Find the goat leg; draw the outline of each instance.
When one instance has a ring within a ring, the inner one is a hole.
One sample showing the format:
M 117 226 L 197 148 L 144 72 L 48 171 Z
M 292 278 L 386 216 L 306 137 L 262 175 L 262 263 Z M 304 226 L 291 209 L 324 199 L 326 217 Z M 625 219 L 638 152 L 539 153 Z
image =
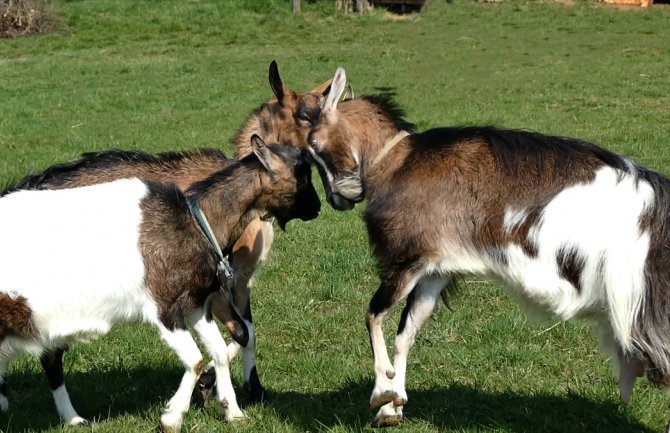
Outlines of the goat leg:
M 212 295 L 210 299 L 210 310 L 213 316 L 220 320 L 228 330 L 231 336 L 235 342 L 242 346 L 246 346 L 249 341 L 249 329 L 233 303 L 232 297 L 229 291 L 224 289 Z M 216 374 L 213 366 L 210 366 L 206 371 L 202 373 L 192 393 L 191 400 L 193 404 L 200 407 L 204 406 L 212 391 L 216 382 Z
M 40 358 L 40 362 L 46 375 L 53 395 L 54 401 L 58 414 L 67 424 L 72 425 L 88 424 L 88 421 L 78 415 L 72 404 L 64 383 L 62 362 L 64 353 L 67 348 L 62 348 L 48 349 L 43 352 Z
M 233 340 L 244 347 L 249 343 L 249 331 L 247 326 L 233 302 L 231 294 L 229 290 L 222 290 L 211 296 L 210 309 L 213 316 L 220 320 L 228 330 Z

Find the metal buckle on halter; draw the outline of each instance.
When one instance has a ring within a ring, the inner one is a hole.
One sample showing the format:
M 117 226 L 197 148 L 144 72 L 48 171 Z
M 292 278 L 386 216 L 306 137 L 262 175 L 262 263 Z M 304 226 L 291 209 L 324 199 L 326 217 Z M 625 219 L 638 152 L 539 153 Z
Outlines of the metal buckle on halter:
M 234 282 L 234 275 L 233 270 L 227 258 L 225 258 L 217 263 L 217 275 L 221 284 L 221 291 L 225 290 L 231 292 Z

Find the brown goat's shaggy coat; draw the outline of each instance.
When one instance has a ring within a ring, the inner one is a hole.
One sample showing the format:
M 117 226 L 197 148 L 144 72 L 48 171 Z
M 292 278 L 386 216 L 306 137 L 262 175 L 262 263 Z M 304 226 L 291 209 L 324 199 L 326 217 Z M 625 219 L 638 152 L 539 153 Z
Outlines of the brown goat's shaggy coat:
M 574 139 L 492 127 L 439 128 L 408 135 L 402 131 L 411 130 L 398 111 L 366 98 L 337 104 L 345 84 L 344 71 L 339 69 L 333 80 L 333 91 L 324 103 L 319 124 L 309 134 L 312 155 L 318 165 L 330 205 L 343 211 L 366 199 L 365 219 L 371 248 L 379 266 L 380 285 L 370 302 L 366 318 L 375 363 L 375 384 L 369 404 L 378 410 L 375 425 L 399 424 L 407 397 L 405 385 L 408 352 L 440 295 L 446 300 L 459 275 L 488 274 L 505 282 L 514 298 L 529 312 L 542 317 L 552 313 L 562 319 L 587 318 L 593 322 L 602 349 L 611 357 L 618 375 L 622 401 L 629 401 L 636 377 L 646 372 L 652 382 L 666 386 L 670 383 L 670 304 L 667 300 L 670 283 L 670 233 L 667 222 L 670 217 L 670 180 L 596 145 Z M 392 308 L 403 300 L 407 301 L 400 320 L 392 365 L 385 346 L 382 322 Z

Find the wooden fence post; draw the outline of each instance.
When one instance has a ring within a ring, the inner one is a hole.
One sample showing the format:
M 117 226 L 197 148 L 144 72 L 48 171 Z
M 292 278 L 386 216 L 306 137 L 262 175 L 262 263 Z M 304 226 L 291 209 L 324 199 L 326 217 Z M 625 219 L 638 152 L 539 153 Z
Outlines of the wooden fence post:
M 292 9 L 293 13 L 300 13 L 301 7 L 301 0 L 292 0 Z
M 369 0 L 356 0 L 355 5 L 355 10 L 360 13 L 364 12 L 372 8 L 370 4 Z

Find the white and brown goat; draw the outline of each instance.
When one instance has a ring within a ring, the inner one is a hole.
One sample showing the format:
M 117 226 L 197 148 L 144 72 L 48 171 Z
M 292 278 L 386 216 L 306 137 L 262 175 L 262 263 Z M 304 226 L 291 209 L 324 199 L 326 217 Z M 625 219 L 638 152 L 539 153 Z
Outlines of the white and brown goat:
M 667 300 L 670 283 L 670 180 L 596 145 L 573 139 L 491 127 L 440 128 L 412 134 L 403 131 L 410 127 L 393 105 L 364 97 L 337 105 L 345 80 L 344 70 L 338 69 L 333 81 L 333 89 L 322 110 L 320 123 L 308 136 L 332 207 L 349 210 L 357 203 L 367 199 L 365 218 L 371 249 L 377 261 L 381 283 L 369 304 L 366 319 L 374 358 L 375 384 L 369 404 L 378 411 L 373 423 L 378 426 L 399 424 L 407 398 L 405 381 L 408 352 L 440 295 L 447 298 L 458 275 L 487 274 L 505 282 L 514 298 L 529 312 L 557 316 L 561 319 L 585 318 L 592 321 L 602 349 L 612 360 L 619 377 L 621 399 L 629 401 L 635 379 L 645 373 L 654 384 L 670 386 L 670 308 Z M 406 299 L 395 343 L 394 364 L 390 362 L 382 332 L 382 322 L 390 310 Z
M 28 175 L 11 190 L 28 189 L 52 190 L 92 185 L 119 179 L 135 177 L 148 181 L 163 183 L 174 183 L 182 191 L 234 162 L 217 149 L 204 149 L 182 152 L 169 152 L 153 155 L 137 151 L 113 150 L 87 153 L 77 160 L 52 166 L 42 173 Z M 290 90 L 282 80 L 276 62 L 272 61 L 268 73 L 269 82 L 275 97 L 265 102 L 247 118 L 234 139 L 237 160 L 252 153 L 251 136 L 258 135 L 264 140 L 305 148 L 309 127 L 318 121 L 321 103 L 330 86 L 330 80 L 308 92 L 298 93 Z M 246 344 L 235 341 L 228 346 L 231 360 L 242 352 L 244 387 L 249 391 L 252 402 L 263 402 L 267 397 L 259 378 L 256 365 L 256 345 L 250 298 L 253 276 L 257 269 L 267 258 L 274 236 L 272 221 L 254 218 L 232 248 L 231 261 L 235 278 L 232 290 L 236 307 L 241 312 L 246 324 Z M 43 354 L 41 361 L 52 390 L 58 389 L 63 383 L 62 362 L 64 348 L 55 347 Z M 227 317 L 228 301 L 221 296 L 213 296 L 211 302 L 212 314 L 233 330 L 233 325 Z M 207 395 L 214 382 L 214 367 L 210 365 L 199 381 L 194 396 L 198 402 Z M 6 395 L 6 382 L 0 390 L 0 395 Z
M 230 378 L 228 348 L 210 313 L 209 304 L 221 286 L 217 273 L 218 257 L 194 220 L 185 194 L 173 184 L 160 184 L 133 178 L 90 186 L 59 190 L 17 190 L 0 198 L 0 264 L 0 385 L 4 386 L 10 360 L 22 351 L 41 356 L 45 351 L 61 348 L 70 343 L 104 334 L 117 322 L 144 321 L 156 326 L 163 341 L 175 351 L 186 370 L 178 389 L 169 402 L 160 420 L 165 430 L 178 430 L 190 403 L 191 394 L 204 365 L 200 351 L 188 330 L 187 323 L 193 327 L 213 361 L 217 379 L 217 397 L 229 421 L 244 416 L 238 406 Z M 311 182 L 311 169 L 306 159 L 306 151 L 279 145 L 266 146 L 260 138 L 252 137 L 253 153 L 189 187 L 188 199 L 196 202 L 206 217 L 224 254 L 228 254 L 250 221 L 270 213 L 282 227 L 291 219 L 311 220 L 319 214 L 320 202 Z M 53 393 L 60 416 L 71 425 L 84 422 L 71 405 L 65 386 L 61 384 Z M 8 410 L 7 396 L 0 394 L 0 410 Z M 36 265 L 34 258 L 36 244 L 42 258 Z

